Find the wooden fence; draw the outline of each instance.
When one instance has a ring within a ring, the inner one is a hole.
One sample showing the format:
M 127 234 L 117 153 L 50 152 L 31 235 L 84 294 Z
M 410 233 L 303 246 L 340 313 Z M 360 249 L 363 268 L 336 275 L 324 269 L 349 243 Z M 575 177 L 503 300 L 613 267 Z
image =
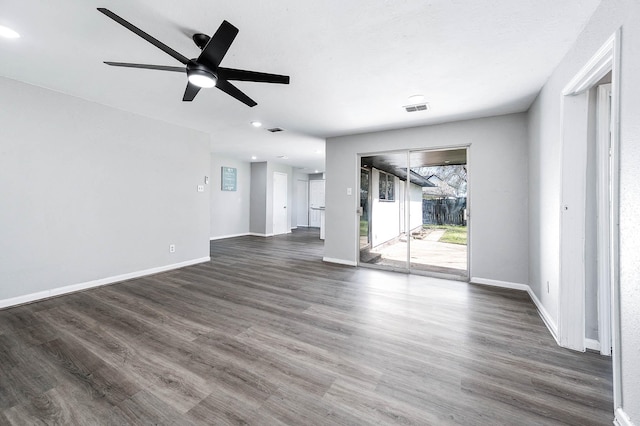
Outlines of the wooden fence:
M 452 225 L 466 225 L 465 215 L 464 214 L 466 207 L 466 197 L 460 197 L 456 198 L 423 199 L 423 224 Z

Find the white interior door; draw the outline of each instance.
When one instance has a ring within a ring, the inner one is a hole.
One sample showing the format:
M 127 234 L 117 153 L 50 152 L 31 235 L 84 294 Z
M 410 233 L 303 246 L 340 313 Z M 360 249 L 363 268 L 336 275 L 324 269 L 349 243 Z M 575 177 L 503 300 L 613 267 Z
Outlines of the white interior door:
M 288 233 L 289 231 L 287 224 L 287 207 L 288 201 L 287 197 L 288 185 L 288 176 L 286 173 L 274 172 L 273 179 L 273 235 Z
M 309 226 L 309 181 L 303 180 L 296 180 L 296 226 L 302 226 L 306 227 Z
M 563 108 L 562 184 L 561 189 L 560 270 L 560 312 L 558 320 L 558 336 L 561 346 L 580 351 L 585 351 L 585 215 L 586 182 L 588 124 L 588 93 L 584 93 L 564 97 Z

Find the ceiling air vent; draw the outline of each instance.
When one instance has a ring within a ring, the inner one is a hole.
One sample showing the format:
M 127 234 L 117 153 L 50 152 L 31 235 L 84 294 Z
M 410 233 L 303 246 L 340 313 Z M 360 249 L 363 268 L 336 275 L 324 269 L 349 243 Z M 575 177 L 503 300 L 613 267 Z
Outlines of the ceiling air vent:
M 427 103 L 422 103 L 418 104 L 415 104 L 403 106 L 407 112 L 425 111 L 429 110 L 429 104 Z
M 269 132 L 275 133 L 277 132 L 281 132 L 284 130 L 281 128 L 276 127 L 267 129 Z

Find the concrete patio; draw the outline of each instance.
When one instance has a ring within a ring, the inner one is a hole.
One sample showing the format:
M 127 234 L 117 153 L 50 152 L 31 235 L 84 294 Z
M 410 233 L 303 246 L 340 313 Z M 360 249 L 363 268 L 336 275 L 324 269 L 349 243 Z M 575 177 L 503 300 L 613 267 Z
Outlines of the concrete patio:
M 410 244 L 411 250 L 410 256 L 411 268 L 415 270 L 443 273 L 461 276 L 467 276 L 467 245 L 438 242 L 446 230 L 432 230 L 418 236 L 412 236 Z M 397 268 L 406 268 L 407 248 L 406 234 L 394 242 L 382 245 L 368 252 L 368 261 L 361 258 L 365 263 L 369 263 Z

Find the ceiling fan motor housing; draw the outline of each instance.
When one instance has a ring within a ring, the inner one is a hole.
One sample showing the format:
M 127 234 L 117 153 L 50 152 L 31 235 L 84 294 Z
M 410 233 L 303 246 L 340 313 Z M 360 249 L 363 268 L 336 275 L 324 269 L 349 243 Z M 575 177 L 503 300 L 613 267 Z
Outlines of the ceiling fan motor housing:
M 203 50 L 205 46 L 206 46 L 210 39 L 211 38 L 207 35 L 202 33 L 197 33 L 192 36 L 193 42 L 202 50 Z

